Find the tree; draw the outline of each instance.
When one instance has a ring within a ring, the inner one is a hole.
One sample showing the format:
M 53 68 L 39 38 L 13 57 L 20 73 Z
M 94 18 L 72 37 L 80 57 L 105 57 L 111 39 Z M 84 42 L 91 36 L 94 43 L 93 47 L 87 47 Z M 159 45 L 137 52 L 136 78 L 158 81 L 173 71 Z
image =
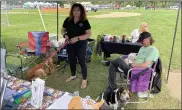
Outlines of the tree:
M 119 3 L 121 7 L 124 7 L 124 1 L 118 1 L 118 5 Z
M 143 2 L 142 1 L 139 1 L 135 2 L 136 7 L 140 7 L 139 8 L 142 6 Z
M 62 1 L 57 1 L 57 3 L 61 6 L 63 6 L 65 3 Z
M 102 4 L 102 1 L 98 0 L 100 1 L 94 1 L 90 3 L 94 4 Z

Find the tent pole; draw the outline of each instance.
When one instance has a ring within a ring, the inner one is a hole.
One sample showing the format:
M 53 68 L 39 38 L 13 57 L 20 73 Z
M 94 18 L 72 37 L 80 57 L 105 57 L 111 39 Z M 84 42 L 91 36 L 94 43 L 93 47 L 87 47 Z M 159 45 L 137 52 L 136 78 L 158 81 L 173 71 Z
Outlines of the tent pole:
M 5 2 L 6 10 L 6 14 L 7 24 L 9 27 L 9 23 L 8 12 L 8 6 L 6 0 Z M 10 5 L 9 4 L 9 6 L 10 6 Z
M 174 34 L 172 47 L 171 52 L 169 65 L 168 70 L 167 78 L 167 82 L 168 84 L 169 73 L 171 65 L 171 63 L 173 52 L 174 45 L 176 36 L 177 29 L 178 23 L 179 14 L 181 6 L 181 2 L 182 3 L 180 0 L 179 5 L 176 21 L 176 24 Z
M 59 22 L 58 17 L 58 0 L 57 3 L 57 42 L 58 40 L 58 26 Z
M 45 31 L 47 31 L 45 25 L 42 15 L 40 11 L 40 8 L 38 4 L 37 6 L 41 20 Z

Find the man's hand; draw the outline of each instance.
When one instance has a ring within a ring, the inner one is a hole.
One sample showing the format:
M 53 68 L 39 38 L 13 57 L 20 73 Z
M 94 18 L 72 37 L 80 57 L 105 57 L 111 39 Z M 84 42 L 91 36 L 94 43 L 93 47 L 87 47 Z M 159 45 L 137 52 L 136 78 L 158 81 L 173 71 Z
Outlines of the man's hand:
M 129 64 L 128 58 L 125 58 L 124 60 L 127 65 Z
M 73 44 L 77 42 L 78 41 L 78 37 L 75 37 L 70 40 L 71 44 Z

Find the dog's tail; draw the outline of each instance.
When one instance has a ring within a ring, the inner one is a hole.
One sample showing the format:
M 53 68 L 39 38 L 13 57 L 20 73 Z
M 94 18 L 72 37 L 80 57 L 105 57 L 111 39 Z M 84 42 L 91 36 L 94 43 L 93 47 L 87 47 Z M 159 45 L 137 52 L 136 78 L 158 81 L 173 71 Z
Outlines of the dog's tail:
M 101 100 L 104 99 L 104 91 L 102 94 Z
M 96 102 L 98 102 L 99 99 L 102 100 L 104 99 L 104 92 L 102 93 L 96 98 Z
M 103 93 L 102 93 L 96 98 L 96 102 L 100 101 L 98 100 L 101 99 L 99 100 L 103 99 L 103 95 L 102 97 Z

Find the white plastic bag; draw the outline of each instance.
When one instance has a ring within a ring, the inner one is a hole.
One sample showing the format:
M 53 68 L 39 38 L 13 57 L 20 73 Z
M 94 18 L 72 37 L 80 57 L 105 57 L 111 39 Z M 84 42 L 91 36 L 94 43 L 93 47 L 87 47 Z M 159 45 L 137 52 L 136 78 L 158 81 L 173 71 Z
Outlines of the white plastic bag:
M 1 73 L 4 73 L 5 71 L 5 60 L 6 50 L 1 48 Z
M 32 94 L 31 101 L 31 105 L 38 109 L 38 108 L 42 107 L 43 95 L 44 89 L 45 81 L 39 78 L 36 78 L 35 81 L 32 81 Z

